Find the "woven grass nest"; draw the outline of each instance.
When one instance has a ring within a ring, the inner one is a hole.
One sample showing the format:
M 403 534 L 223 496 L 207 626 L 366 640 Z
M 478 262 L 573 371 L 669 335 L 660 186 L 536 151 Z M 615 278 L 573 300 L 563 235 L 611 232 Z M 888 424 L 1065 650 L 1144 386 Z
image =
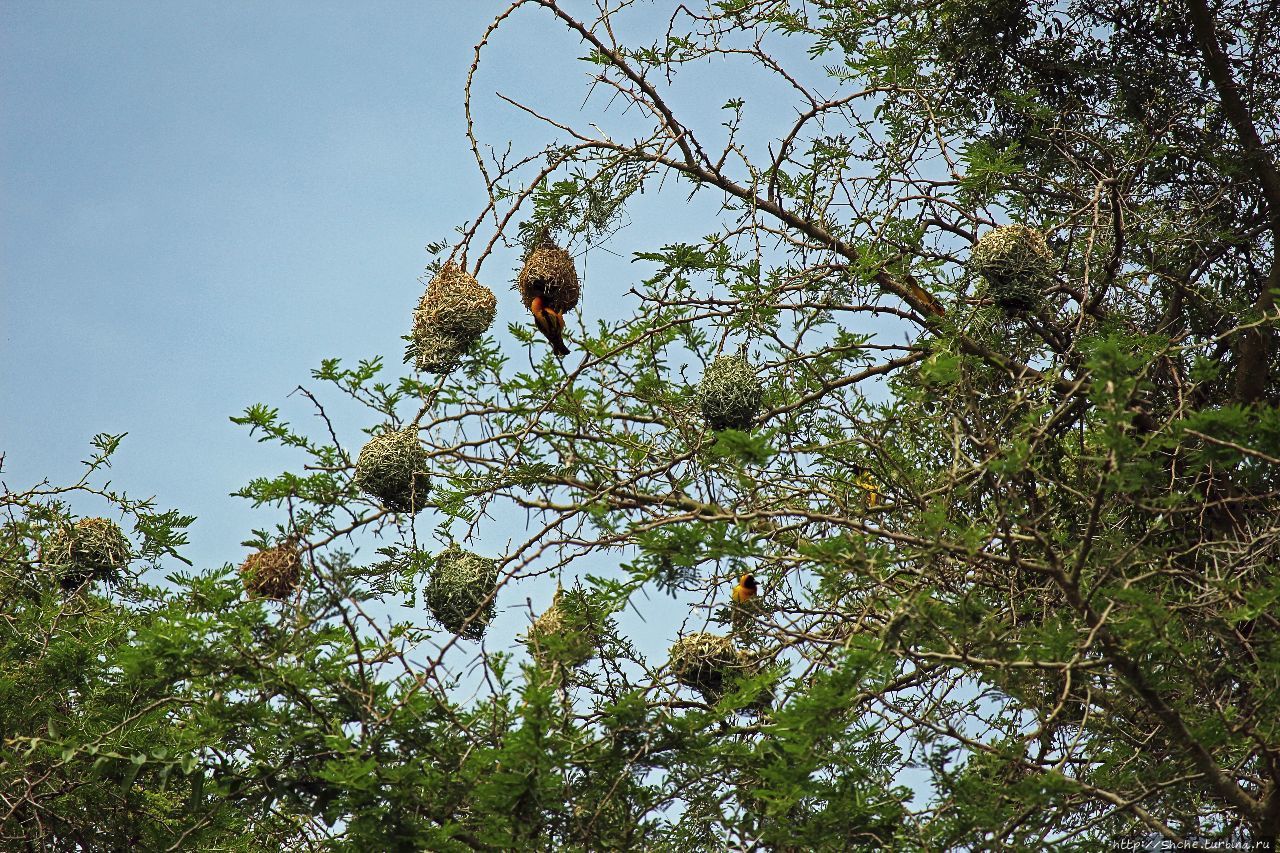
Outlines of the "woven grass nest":
M 106 518 L 90 517 L 56 529 L 50 536 L 42 552 L 42 564 L 57 577 L 61 587 L 66 590 L 78 589 L 88 581 L 117 582 L 133 555 L 129 541 L 116 523 Z
M 497 610 L 492 597 L 498 578 L 497 561 L 466 551 L 452 544 L 438 556 L 424 591 L 424 598 L 427 609 L 441 626 L 467 639 L 480 639 Z
M 697 690 L 710 702 L 717 700 L 731 684 L 735 675 L 743 674 L 748 665 L 744 653 L 735 648 L 732 638 L 704 632 L 699 632 L 680 637 L 669 649 L 669 666 L 678 683 Z
M 563 314 L 575 308 L 580 298 L 581 287 L 572 256 L 567 251 L 552 243 L 546 242 L 533 249 L 526 258 L 522 269 L 517 278 L 516 287 L 520 293 L 524 307 L 529 310 L 534 297 L 542 296 L 545 306 Z
M 430 457 L 418 439 L 417 428 L 412 425 L 399 430 L 391 430 L 375 436 L 362 449 L 356 462 L 355 483 L 361 490 L 375 497 L 390 511 L 414 514 L 425 506 L 430 487 L 429 471 Z
M 558 590 L 551 606 L 534 620 L 527 632 L 525 642 L 533 658 L 544 667 L 559 665 L 571 668 L 584 664 L 595 656 L 601 643 L 605 620 L 605 615 L 591 603 L 585 591 L 576 589 Z
M 456 368 L 467 351 L 490 327 L 496 315 L 496 297 L 490 289 L 482 285 L 462 268 L 451 261 L 446 263 L 429 284 L 414 313 L 411 350 L 415 357 L 417 370 L 444 375 Z
M 755 370 L 744 356 L 723 356 L 716 359 L 707 367 L 695 393 L 695 399 L 704 418 L 712 429 L 718 431 L 729 429 L 748 429 L 760 411 L 764 392 L 763 385 Z
M 281 544 L 252 553 L 241 565 L 239 571 L 245 589 L 252 597 L 282 600 L 290 598 L 298 588 L 301 577 L 302 564 L 295 540 L 287 540 Z
M 995 228 L 983 236 L 971 249 L 970 268 L 986 281 L 988 290 L 993 299 L 1006 313 L 1014 314 L 1031 310 L 1037 306 L 1057 267 L 1057 262 L 1042 232 L 1026 225 L 1015 224 Z

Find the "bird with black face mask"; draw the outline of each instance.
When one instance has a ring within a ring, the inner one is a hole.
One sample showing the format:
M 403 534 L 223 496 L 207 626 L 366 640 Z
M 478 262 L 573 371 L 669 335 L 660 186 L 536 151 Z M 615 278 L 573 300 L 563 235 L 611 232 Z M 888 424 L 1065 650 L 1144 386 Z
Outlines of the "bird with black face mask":
M 745 604 L 753 599 L 757 597 L 759 586 L 753 574 L 748 573 L 740 576 L 737 583 L 733 588 L 731 594 L 732 601 L 738 604 Z
M 760 586 L 753 574 L 748 573 L 740 576 L 731 592 L 732 603 L 729 609 L 729 618 L 733 631 L 741 638 L 750 638 L 756 629 L 755 624 L 762 612 L 762 604 L 763 600 L 760 596 Z

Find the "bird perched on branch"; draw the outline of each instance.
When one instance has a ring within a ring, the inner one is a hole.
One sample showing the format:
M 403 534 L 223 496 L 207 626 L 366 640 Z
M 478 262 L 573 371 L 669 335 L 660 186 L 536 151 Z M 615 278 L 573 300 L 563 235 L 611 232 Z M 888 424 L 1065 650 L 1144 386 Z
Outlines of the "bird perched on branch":
M 530 302 L 529 307 L 537 328 L 548 340 L 551 344 L 553 352 L 558 356 L 563 356 L 571 353 L 563 339 L 564 321 L 562 313 L 548 306 L 543 296 L 534 296 Z
M 877 484 L 871 472 L 868 468 L 860 466 L 854 466 L 853 470 L 854 476 L 853 482 L 863 493 L 864 504 L 868 508 L 875 508 L 881 501 L 882 496 Z
M 752 574 L 748 573 L 740 576 L 731 593 L 732 604 L 729 615 L 733 631 L 745 637 L 753 633 L 755 620 L 762 610 L 758 583 Z
M 732 601 L 738 604 L 744 604 L 755 598 L 758 594 L 758 584 L 753 575 L 749 573 L 741 576 L 736 584 L 733 588 L 731 595 Z
M 942 317 L 946 312 L 937 298 L 923 288 L 915 277 L 908 274 L 905 283 L 906 288 L 915 301 L 925 308 L 927 312 Z

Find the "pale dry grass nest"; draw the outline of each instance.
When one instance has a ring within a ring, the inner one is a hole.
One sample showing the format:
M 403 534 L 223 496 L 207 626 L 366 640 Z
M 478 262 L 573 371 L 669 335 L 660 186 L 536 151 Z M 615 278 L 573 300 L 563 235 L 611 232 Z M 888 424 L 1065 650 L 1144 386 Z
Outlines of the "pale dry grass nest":
M 1026 225 L 1014 224 L 995 228 L 985 234 L 972 248 L 969 262 L 971 270 L 983 278 L 994 301 L 1009 315 L 1033 310 L 1039 303 L 1057 268 L 1057 262 L 1042 232 Z
M 287 540 L 281 544 L 252 553 L 240 566 L 239 572 L 246 591 L 253 597 L 281 600 L 289 599 L 298 588 L 301 577 L 302 562 L 294 540 Z
M 129 541 L 116 523 L 106 518 L 94 517 L 83 519 L 56 529 L 45 544 L 42 554 L 42 565 L 54 573 L 63 589 L 74 590 L 89 581 L 117 582 L 133 555 Z
M 533 299 L 538 296 L 542 297 L 546 306 L 562 314 L 575 308 L 580 298 L 581 287 L 572 256 L 562 248 L 548 241 L 536 247 L 528 255 L 515 284 L 526 309 L 530 308 Z
M 746 665 L 745 655 L 735 647 L 731 637 L 702 632 L 697 632 L 678 638 L 669 651 L 669 666 L 677 682 L 684 686 L 698 690 L 709 702 L 713 702 L 723 694 L 735 675 L 740 674 Z
M 468 350 L 489 329 L 496 315 L 496 297 L 490 289 L 482 285 L 462 268 L 451 261 L 446 263 L 429 284 L 414 313 L 410 350 L 414 357 L 417 369 L 426 372 L 440 374 L 448 373 L 457 367 Z
M 754 368 L 744 356 L 723 356 L 716 359 L 707 367 L 695 393 L 695 399 L 705 420 L 713 430 L 738 429 L 749 429 L 762 406 L 764 392 L 763 385 Z
M 558 664 L 570 668 L 584 664 L 597 654 L 602 639 L 606 617 L 600 609 L 592 605 L 585 591 L 576 589 L 558 590 L 551 606 L 532 622 L 526 634 L 525 642 L 533 658 L 543 667 L 550 667 Z

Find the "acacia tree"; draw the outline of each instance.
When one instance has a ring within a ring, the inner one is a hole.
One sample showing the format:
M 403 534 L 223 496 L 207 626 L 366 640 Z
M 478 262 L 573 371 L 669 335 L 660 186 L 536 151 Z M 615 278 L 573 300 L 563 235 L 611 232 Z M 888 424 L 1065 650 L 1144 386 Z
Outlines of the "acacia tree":
M 441 276 L 499 280 L 502 253 L 556 245 L 586 259 L 603 243 L 636 258 L 634 283 L 584 281 L 580 310 L 568 316 L 571 355 L 556 360 L 528 325 L 455 349 L 424 374 L 383 383 L 380 362 L 323 365 L 315 378 L 369 411 L 370 434 L 412 426 L 430 462 L 424 514 L 362 494 L 357 455 L 331 426 L 313 439 L 258 405 L 239 419 L 263 437 L 309 453 L 307 470 L 253 481 L 243 496 L 288 509 L 288 521 L 255 547 L 287 542 L 302 553 L 301 586 L 280 606 L 242 600 L 230 569 L 175 580 L 179 587 L 99 602 L 134 627 L 112 648 L 133 664 L 97 671 L 160 705 L 95 698 L 99 726 L 70 737 L 29 710 L 17 730 L 29 756 L 2 764 L 12 838 L 78 841 L 109 807 L 176 846 L 198 836 L 228 845 L 552 849 L 1089 849 L 1119 833 L 1264 842 L 1280 830 L 1277 486 L 1280 481 L 1275 295 L 1280 286 L 1278 13 L 1266 2 L 1089 3 L 738 0 L 676 10 L 651 43 L 628 40 L 632 7 L 519 0 L 482 37 L 465 93 L 472 144 L 489 196 L 453 245 L 440 245 Z M 546 123 L 548 142 L 521 152 L 487 144 L 472 114 L 488 51 L 530 14 L 550 16 L 590 70 L 584 113 L 554 116 L 537 103 L 509 103 Z M 408 605 L 458 563 L 440 559 L 444 542 L 471 543 L 513 508 L 524 511 L 530 530 L 491 565 L 496 574 L 453 624 L 424 624 L 417 610 L 388 625 L 378 607 Z M 525 578 L 554 572 L 569 585 L 529 635 L 529 659 L 477 646 L 493 606 L 513 597 Z M 730 92 L 721 115 L 677 105 L 714 60 L 778 81 L 791 96 L 762 141 L 751 127 L 752 91 Z M 641 196 L 711 202 L 707 235 L 666 245 L 633 245 L 613 229 Z M 692 615 L 668 662 L 628 641 L 612 617 L 651 588 L 673 593 Z M 118 787 L 68 785 L 69 769 L 142 722 L 173 737 L 162 757 L 117 744 L 100 766 L 137 765 Z M 8 550 L 32 563 L 61 515 L 10 517 Z M 20 615 L 28 636 L 59 637 L 47 614 L 70 606 L 50 581 Z M 189 805 L 148 811 L 136 801 L 179 779 Z M 733 579 L 751 571 L 764 593 L 746 606 L 724 606 Z M 369 533 L 386 540 L 376 561 L 341 550 Z M 307 392 L 328 424 L 325 392 Z

